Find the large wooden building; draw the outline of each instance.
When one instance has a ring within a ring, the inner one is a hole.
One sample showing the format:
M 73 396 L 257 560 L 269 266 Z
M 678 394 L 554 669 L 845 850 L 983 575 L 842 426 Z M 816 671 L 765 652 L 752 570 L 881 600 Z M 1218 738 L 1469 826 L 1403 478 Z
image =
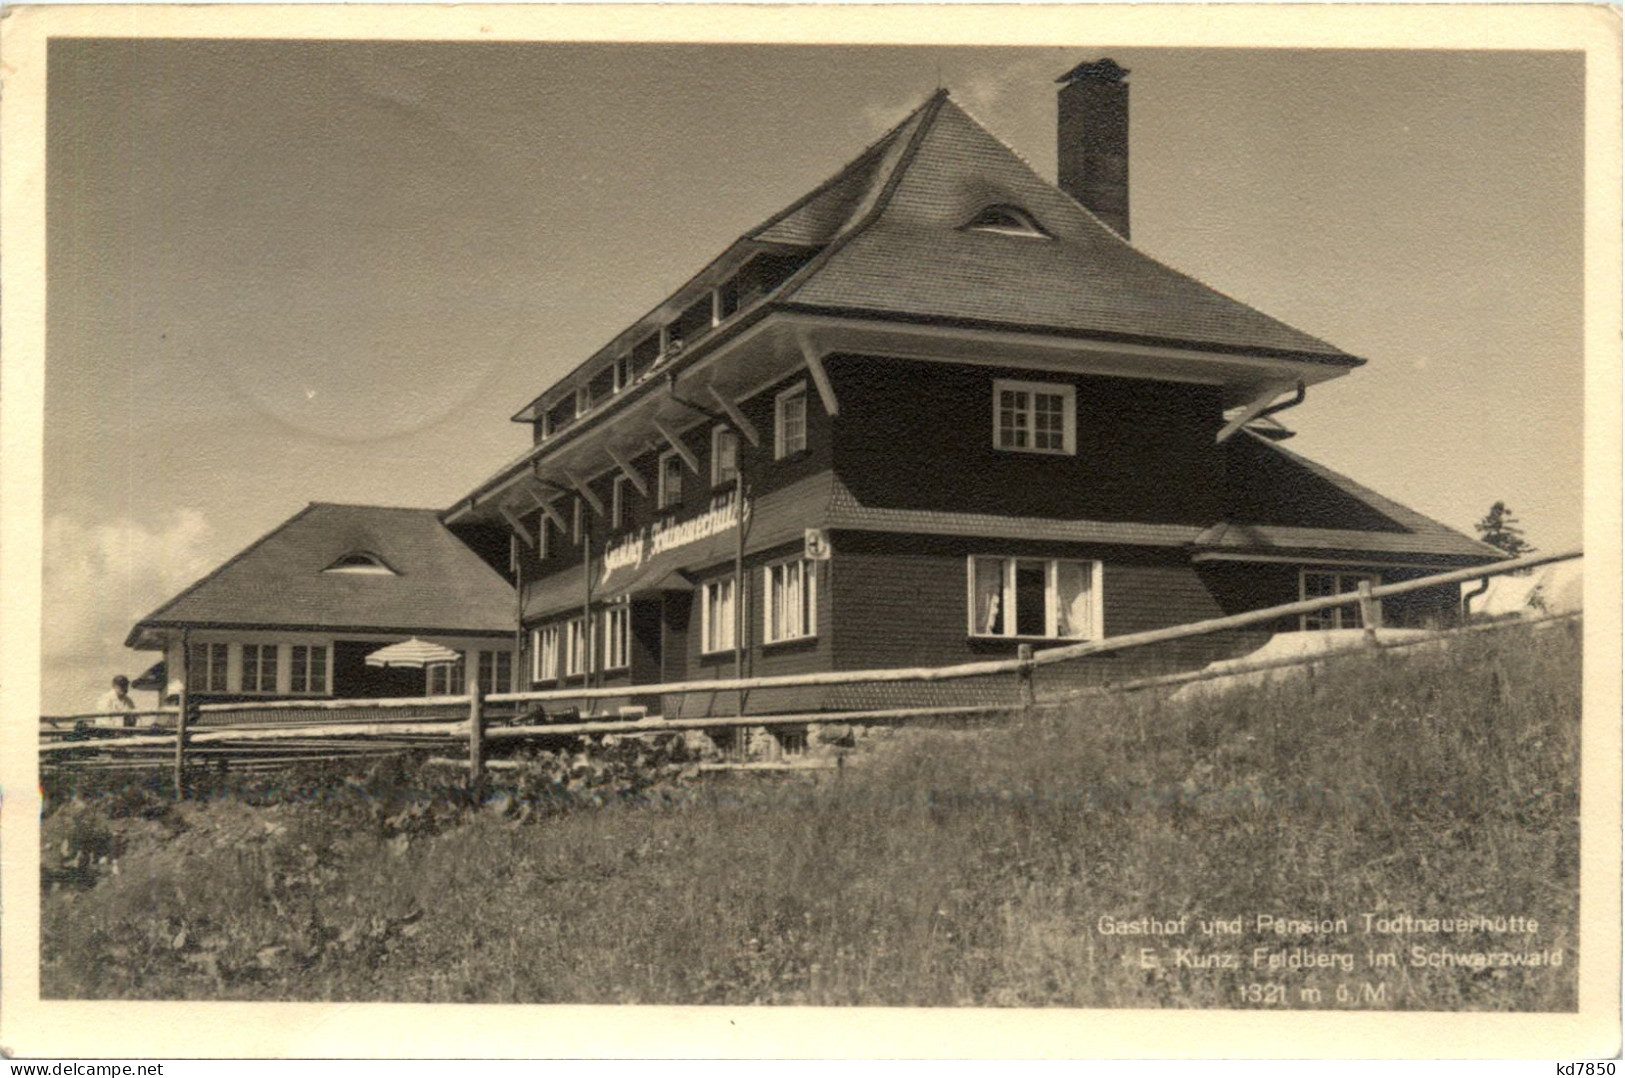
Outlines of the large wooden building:
M 626 686 L 628 699 L 671 714 L 733 702 L 640 696 L 638 686 L 692 679 L 931 664 L 1011 656 L 1022 641 L 1041 646 L 1136 632 L 1494 560 L 1501 554 L 1284 448 L 1277 413 L 1364 362 L 1145 256 L 1128 242 L 1128 73 L 1108 61 L 1081 65 L 1059 80 L 1059 186 L 1049 183 L 941 91 L 822 185 L 747 234 L 513 417 L 533 429 L 533 445 L 440 515 L 445 525 L 517 584 L 525 645 L 517 676 L 523 687 Z M 1354 605 L 1306 620 L 1070 663 L 1067 676 L 1090 679 L 1193 666 L 1253 649 L 1273 631 L 1354 628 Z M 887 689 L 862 687 L 753 694 L 752 710 L 890 703 Z M 1456 588 L 1418 593 L 1384 607 L 1388 624 L 1419 624 L 1453 615 Z

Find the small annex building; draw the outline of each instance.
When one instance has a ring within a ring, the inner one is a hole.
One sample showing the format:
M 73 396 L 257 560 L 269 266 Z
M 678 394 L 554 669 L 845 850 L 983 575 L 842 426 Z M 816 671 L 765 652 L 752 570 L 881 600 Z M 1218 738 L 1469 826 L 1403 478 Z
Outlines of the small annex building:
M 512 417 L 531 429 L 532 445 L 443 512 L 445 525 L 504 570 L 512 559 L 525 640 L 521 679 L 528 687 L 625 686 L 626 702 L 670 715 L 734 706 L 734 696 L 657 700 L 638 687 L 697 679 L 943 664 L 1014 656 L 1019 643 L 1047 646 L 1155 629 L 1493 561 L 1505 555 L 1287 449 L 1282 413 L 1326 381 L 1353 373 L 1365 362 L 1151 258 L 1129 243 L 1128 72 L 1107 60 L 1080 65 L 1058 79 L 1058 183 L 1048 182 L 941 90 L 818 187 L 742 237 Z M 1358 626 L 1354 604 L 1315 617 L 1065 664 L 1067 675 L 1096 681 L 1199 666 L 1250 651 L 1276 632 Z M 773 690 L 751 694 L 750 709 L 763 711 L 929 704 L 976 688 L 974 685 Z M 1455 617 L 1460 589 L 1448 586 L 1383 604 L 1387 624 L 1426 625 Z
M 402 697 L 466 691 L 467 672 L 476 671 L 487 691 L 508 691 L 513 677 L 515 592 L 507 580 L 443 527 L 435 510 L 324 503 L 312 503 L 135 624 L 125 646 L 162 653 L 160 664 L 137 681 L 137 688 L 164 686 L 166 695 L 178 693 L 180 670 L 187 670 L 189 698 L 209 702 L 261 699 Z M 463 653 L 463 662 L 420 669 L 371 667 L 364 659 L 379 648 L 414 637 L 424 638 Z

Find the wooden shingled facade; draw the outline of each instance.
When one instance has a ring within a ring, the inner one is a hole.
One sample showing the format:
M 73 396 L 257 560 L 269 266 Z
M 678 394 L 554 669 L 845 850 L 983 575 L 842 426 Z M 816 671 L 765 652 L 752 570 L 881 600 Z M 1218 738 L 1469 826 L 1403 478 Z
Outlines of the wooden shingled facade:
M 1282 447 L 1245 426 L 1250 414 L 1357 368 L 1363 361 L 1144 255 L 1114 231 L 940 93 L 936 95 L 825 183 L 752 231 L 514 417 L 533 427 L 534 445 L 441 514 L 450 529 L 520 585 L 523 687 L 625 686 L 624 703 L 672 716 L 731 712 L 734 693 L 659 699 L 639 687 L 685 680 L 940 664 L 1013 656 L 1019 647 L 1127 634 L 1294 601 L 1316 587 L 1344 590 L 1360 579 L 1392 581 L 1497 559 L 1501 554 Z M 1342 625 L 1336 620 L 1293 623 L 1087 659 L 1045 673 L 1079 685 L 1187 668 L 1247 653 L 1275 632 Z M 1010 686 L 957 683 L 898 690 L 863 686 L 754 692 L 746 705 L 753 712 L 1008 700 Z M 1422 625 L 1455 615 L 1454 587 L 1387 604 L 1387 624 Z M 717 614 L 728 591 L 744 613 L 740 648 Z M 743 471 L 746 512 L 741 537 L 734 463 Z

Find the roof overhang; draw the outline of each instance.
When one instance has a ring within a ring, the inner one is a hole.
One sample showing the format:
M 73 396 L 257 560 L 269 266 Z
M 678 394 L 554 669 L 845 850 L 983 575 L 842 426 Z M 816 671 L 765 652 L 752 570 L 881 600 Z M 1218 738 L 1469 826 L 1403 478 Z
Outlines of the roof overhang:
M 1330 553 L 1308 550 L 1295 553 L 1276 553 L 1198 550 L 1192 556 L 1192 561 L 1199 564 L 1223 562 L 1235 562 L 1253 564 L 1288 564 L 1309 567 L 1334 567 L 1411 569 L 1437 572 L 1447 568 L 1468 567 L 1477 564 L 1492 564 L 1499 559 L 1474 557 L 1467 555 L 1433 555 L 1412 553 L 1336 551 Z
M 184 631 L 225 632 L 268 632 L 348 634 L 374 634 L 392 636 L 490 637 L 512 637 L 513 626 L 486 628 L 451 628 L 424 626 L 382 626 L 378 625 L 203 622 L 144 621 L 134 626 L 125 640 L 125 647 L 145 651 L 163 650 Z
M 1066 333 L 1042 327 L 954 324 L 851 313 L 837 316 L 792 308 L 773 317 L 802 325 L 827 352 L 845 351 L 918 360 L 1002 366 L 1021 366 L 1078 374 L 1222 386 L 1224 409 L 1246 403 L 1273 386 L 1322 383 L 1344 375 L 1364 361 L 1345 355 L 1273 354 L 1229 350 L 1194 344 L 1148 343 Z
M 806 367 L 809 350 L 821 356 L 842 352 L 933 362 L 1025 367 L 1078 374 L 1212 385 L 1221 388 L 1224 408 L 1250 400 L 1272 387 L 1319 383 L 1342 375 L 1361 361 L 1254 354 L 1204 348 L 1102 340 L 1034 328 L 953 325 L 797 310 L 767 303 L 723 328 L 671 364 L 664 376 L 649 377 L 555 436 L 526 450 L 442 514 L 445 524 L 485 523 L 503 526 L 499 509 L 509 500 L 533 508 L 536 497 L 557 498 L 573 489 L 572 477 L 589 480 L 615 468 L 614 455 L 628 460 L 662 442 L 656 424 L 680 431 L 710 419 L 672 397 L 669 379 L 676 377 L 682 397 L 705 400 L 713 390 L 733 401 L 748 397 Z

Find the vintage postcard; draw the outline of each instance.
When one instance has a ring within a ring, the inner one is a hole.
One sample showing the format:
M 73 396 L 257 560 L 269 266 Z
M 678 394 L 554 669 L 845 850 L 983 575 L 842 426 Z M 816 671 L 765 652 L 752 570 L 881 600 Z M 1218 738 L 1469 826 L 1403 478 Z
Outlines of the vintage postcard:
M 1601 1057 L 1619 1051 L 1620 38 L 1617 11 L 1576 7 L 12 7 L 0 26 L 4 162 L 4 953 L 3 1048 L 20 1057 L 1175 1056 Z

